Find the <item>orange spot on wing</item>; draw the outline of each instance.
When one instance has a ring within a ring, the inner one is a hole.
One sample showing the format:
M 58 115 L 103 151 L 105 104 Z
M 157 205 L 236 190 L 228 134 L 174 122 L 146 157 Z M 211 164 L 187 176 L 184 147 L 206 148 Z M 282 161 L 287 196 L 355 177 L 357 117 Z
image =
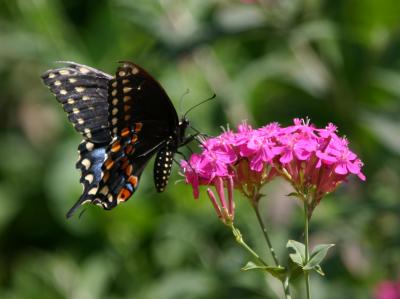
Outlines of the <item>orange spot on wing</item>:
M 143 123 L 139 122 L 135 123 L 135 130 L 136 132 L 140 132 L 143 126 Z
M 131 138 L 131 143 L 135 143 L 138 139 L 137 135 L 135 133 Z
M 132 193 L 127 189 L 126 188 L 122 188 L 118 194 L 117 199 L 117 201 L 126 201 L 130 197 Z
M 129 144 L 125 149 L 125 153 L 128 154 L 132 154 L 134 151 L 134 147 L 133 146 Z
M 121 148 L 120 142 L 118 141 L 117 141 L 112 145 L 111 150 L 113 152 L 118 152 Z
M 124 128 L 121 132 L 121 136 L 124 137 L 128 136 L 130 133 L 130 132 L 129 128 Z
M 132 175 L 132 177 L 131 175 L 128 179 L 128 182 L 132 184 L 132 186 L 136 188 L 138 181 L 138 180 L 137 176 Z
M 130 163 L 128 159 L 126 158 L 128 157 L 125 157 L 121 158 L 122 163 L 121 167 L 122 169 L 126 169 Z
M 133 166 L 132 164 L 128 164 L 125 169 L 125 173 L 128 177 L 129 176 L 131 175 L 133 170 Z
M 105 162 L 105 166 L 107 170 L 110 170 L 114 164 L 114 161 L 110 159 L 107 159 Z
M 104 173 L 103 177 L 102 181 L 103 179 L 103 182 L 107 182 L 110 176 L 110 174 L 108 171 Z

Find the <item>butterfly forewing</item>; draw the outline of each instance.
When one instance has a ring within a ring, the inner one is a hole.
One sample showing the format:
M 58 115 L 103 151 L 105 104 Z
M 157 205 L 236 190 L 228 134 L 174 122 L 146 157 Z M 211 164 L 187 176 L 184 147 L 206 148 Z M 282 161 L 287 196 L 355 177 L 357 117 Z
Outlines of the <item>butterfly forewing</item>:
M 91 142 L 107 142 L 111 140 L 111 135 L 108 120 L 108 92 L 109 82 L 113 77 L 100 71 L 87 66 L 70 62 L 66 62 L 66 66 L 59 68 L 50 70 L 43 74 L 42 79 L 45 84 L 51 91 L 62 105 L 75 129 Z
M 130 127 L 138 121 L 144 124 L 149 123 L 154 129 L 158 129 L 160 140 L 167 138 L 169 132 L 175 128 L 178 122 L 178 118 L 175 110 L 168 96 L 161 86 L 144 70 L 140 67 L 132 63 L 125 62 L 117 70 L 114 79 L 110 81 L 109 98 L 109 122 L 114 135 L 119 134 L 125 128 Z M 151 123 L 156 123 L 156 127 Z

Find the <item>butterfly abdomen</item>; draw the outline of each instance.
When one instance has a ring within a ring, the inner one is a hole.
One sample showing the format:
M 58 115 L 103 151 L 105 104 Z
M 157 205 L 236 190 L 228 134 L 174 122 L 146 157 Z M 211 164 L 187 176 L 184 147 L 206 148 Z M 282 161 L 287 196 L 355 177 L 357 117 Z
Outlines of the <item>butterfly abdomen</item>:
M 172 165 L 174 152 L 170 149 L 167 147 L 161 150 L 157 153 L 156 158 L 154 164 L 154 182 L 157 192 L 163 192 L 167 186 L 168 182 L 171 172 Z

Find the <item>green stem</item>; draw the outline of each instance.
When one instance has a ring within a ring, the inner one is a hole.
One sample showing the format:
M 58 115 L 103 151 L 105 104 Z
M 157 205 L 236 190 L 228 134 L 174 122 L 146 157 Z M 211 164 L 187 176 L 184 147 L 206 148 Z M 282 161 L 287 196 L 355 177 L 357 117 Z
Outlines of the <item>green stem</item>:
M 245 243 L 242 236 L 240 231 L 237 228 L 236 229 L 232 223 L 230 226 L 232 230 L 232 232 L 235 238 L 236 242 L 240 245 L 254 257 L 258 262 L 264 266 L 268 266 L 268 264 L 262 260 L 262 259 L 250 246 Z
M 291 299 L 291 297 L 289 285 L 289 276 L 288 274 L 282 282 L 284 290 L 285 296 L 286 299 Z
M 305 254 L 306 264 L 308 263 L 309 259 L 309 223 L 308 210 L 308 206 L 306 201 L 304 201 L 304 228 L 305 248 Z M 304 273 L 305 277 L 306 293 L 306 297 L 307 299 L 311 299 L 310 289 L 310 285 L 309 272 L 307 269 Z
M 263 222 L 259 212 L 258 203 L 253 203 L 253 207 L 258 221 L 261 228 L 263 232 L 264 237 L 268 246 L 268 248 L 276 266 L 280 266 L 279 262 L 274 249 L 270 240 L 267 229 Z M 287 276 L 282 282 L 283 287 L 286 299 L 291 299 L 291 296 L 289 286 L 289 277 Z
M 274 249 L 271 242 L 269 238 L 267 229 L 263 222 L 259 212 L 258 205 L 259 204 L 255 203 L 253 205 L 255 213 L 256 213 L 257 219 L 261 228 L 263 232 L 264 237 L 267 243 L 269 251 L 273 259 L 276 266 L 279 266 L 279 262 Z

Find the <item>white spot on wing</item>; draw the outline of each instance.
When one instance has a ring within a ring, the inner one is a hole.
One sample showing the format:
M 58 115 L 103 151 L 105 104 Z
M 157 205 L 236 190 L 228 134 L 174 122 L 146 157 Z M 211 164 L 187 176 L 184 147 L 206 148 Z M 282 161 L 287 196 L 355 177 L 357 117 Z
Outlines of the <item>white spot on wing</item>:
M 90 70 L 84 67 L 80 67 L 82 68 L 79 68 L 79 70 L 82 74 L 86 74 L 90 72 Z
M 124 93 L 128 93 L 133 89 L 130 87 L 124 87 L 123 90 Z
M 91 165 L 91 163 L 89 159 L 83 159 L 81 162 L 81 163 L 86 169 L 87 171 Z
M 68 75 L 71 73 L 67 70 L 61 70 L 58 72 L 62 75 Z
M 90 185 L 93 181 L 94 177 L 92 174 L 91 174 L 89 174 L 85 176 L 85 180 L 89 182 Z
M 101 194 L 106 195 L 109 193 L 109 189 L 108 186 L 104 186 L 100 191 Z
M 90 189 L 88 193 L 88 195 L 95 195 L 97 192 L 97 188 L 96 187 L 91 189 Z
M 86 144 L 86 148 L 88 151 L 92 151 L 94 147 L 94 144 L 90 142 L 87 142 Z

